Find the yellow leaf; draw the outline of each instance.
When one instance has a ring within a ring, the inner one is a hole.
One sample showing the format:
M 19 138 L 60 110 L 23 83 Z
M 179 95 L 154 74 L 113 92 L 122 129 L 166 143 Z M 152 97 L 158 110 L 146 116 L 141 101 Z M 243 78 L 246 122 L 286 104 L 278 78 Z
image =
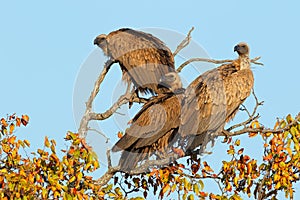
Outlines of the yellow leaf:
M 227 154 L 230 155 L 234 155 L 235 152 L 234 149 L 230 149 L 232 150 L 227 150 Z
M 17 136 L 13 136 L 13 137 L 8 138 L 8 143 L 13 144 L 14 144 L 16 137 Z
M 188 200 L 194 200 L 194 196 L 195 195 L 191 194 L 188 196 Z
M 20 127 L 21 123 L 21 119 L 20 118 L 16 118 L 16 126 Z
M 25 178 L 26 174 L 24 170 L 20 170 L 19 175 L 24 176 Z
M 167 192 L 170 188 L 170 185 L 168 184 L 166 184 L 163 189 L 162 192 L 163 194 Z
M 253 121 L 250 125 L 251 128 L 260 128 L 260 125 L 258 121 Z
M 77 176 L 77 180 L 80 181 L 81 181 L 83 176 L 82 172 L 80 172 L 75 176 Z
M 2 117 L 1 122 L 4 127 L 7 127 L 8 125 L 5 119 L 3 118 Z
M 15 125 L 12 123 L 11 122 L 9 129 L 9 133 L 12 134 L 15 128 Z
M 70 178 L 69 183 L 71 183 L 75 181 L 76 179 L 76 177 L 74 176 Z
M 292 151 L 290 147 L 287 147 L 286 150 L 288 153 L 291 158 L 292 156 Z
M 265 133 L 266 138 L 267 137 L 270 137 L 272 134 L 272 132 L 269 132 Z
M 286 118 L 287 122 L 290 123 L 294 120 L 292 116 L 291 115 L 290 113 Z
M 251 132 L 248 134 L 249 138 L 251 138 L 257 136 L 259 134 L 256 132 Z
M 44 140 L 44 145 L 49 148 L 50 147 L 50 143 L 47 136 L 46 136 Z
M 275 189 L 279 189 L 281 187 L 281 183 L 279 182 L 275 185 Z
M 108 194 L 109 197 L 115 197 L 116 195 L 114 193 L 110 192 Z
M 171 192 L 174 192 L 176 190 L 177 186 L 176 184 L 173 184 L 171 188 Z
M 30 142 L 27 140 L 22 141 L 29 147 L 30 147 Z
M 56 153 L 56 150 L 54 144 L 53 146 L 52 144 L 50 148 L 53 153 Z
M 199 188 L 198 184 L 194 184 L 193 186 L 193 190 L 197 196 L 198 194 L 199 196 Z
M 234 184 L 237 188 L 238 186 L 238 177 L 236 175 L 234 178 Z

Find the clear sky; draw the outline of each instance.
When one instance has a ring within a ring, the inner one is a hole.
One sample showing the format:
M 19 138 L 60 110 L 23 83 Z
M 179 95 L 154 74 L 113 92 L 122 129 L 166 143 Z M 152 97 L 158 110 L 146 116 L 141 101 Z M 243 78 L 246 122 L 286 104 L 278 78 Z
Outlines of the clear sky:
M 206 51 L 209 56 L 216 59 L 234 59 L 233 46 L 240 41 L 247 41 L 251 48 L 251 57 L 261 56 L 265 67 L 254 66 L 255 90 L 258 97 L 266 102 L 259 111 L 262 115 L 261 122 L 272 127 L 276 117 L 283 117 L 290 113 L 295 116 L 300 110 L 299 75 L 300 71 L 299 62 L 300 32 L 299 25 L 300 15 L 299 11 L 300 3 L 296 1 L 194 1 L 133 1 L 50 1 L 46 2 L 32 1 L 1 1 L 0 6 L 0 86 L 2 90 L 0 102 L 0 117 L 13 113 L 29 115 L 31 119 L 28 128 L 18 130 L 18 136 L 30 140 L 34 149 L 40 147 L 45 135 L 57 140 L 60 148 L 65 148 L 64 135 L 69 130 L 76 132 L 77 124 L 81 111 L 79 107 L 89 96 L 81 96 L 82 101 L 77 100 L 76 92 L 81 91 L 80 95 L 88 95 L 92 84 L 101 68 L 103 56 L 100 50 L 93 45 L 93 40 L 96 35 L 109 32 L 123 27 L 128 27 L 150 31 L 159 35 L 165 30 L 184 36 L 193 25 L 195 29 L 192 34 L 193 40 Z M 118 93 L 121 72 L 116 67 L 109 74 L 107 79 L 104 83 L 106 90 L 102 91 L 95 104 L 96 111 L 100 112 L 106 110 Z M 97 136 L 98 140 L 91 136 L 91 143 L 102 153 L 110 144 L 115 142 L 117 130 L 124 131 L 127 122 L 116 117 L 109 121 L 96 124 L 110 139 L 111 143 L 105 145 L 104 138 Z M 163 33 L 161 37 L 174 51 L 176 41 L 171 41 L 169 36 Z M 184 74 L 187 81 L 198 73 Z M 85 66 L 92 66 L 95 71 L 84 74 L 89 68 Z M 193 56 L 197 56 L 197 52 L 193 52 Z

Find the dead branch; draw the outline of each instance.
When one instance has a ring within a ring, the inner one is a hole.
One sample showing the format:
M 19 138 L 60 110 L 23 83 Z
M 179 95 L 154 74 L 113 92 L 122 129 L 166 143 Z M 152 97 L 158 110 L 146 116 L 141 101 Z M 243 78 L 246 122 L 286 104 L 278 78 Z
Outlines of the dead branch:
M 190 43 L 191 39 L 191 34 L 194 29 L 194 27 L 192 27 L 188 33 L 186 37 L 177 47 L 173 54 L 174 57 L 183 49 Z
M 246 121 L 236 124 L 232 126 L 227 129 L 226 130 L 226 131 L 230 131 L 239 127 L 244 126 L 244 127 L 253 121 L 259 118 L 261 116 L 258 114 L 256 114 L 258 107 L 263 105 L 264 101 L 259 101 L 253 89 L 252 92 L 252 93 L 254 97 L 256 104 L 251 115 L 247 109 L 246 112 L 247 112 L 249 117 Z
M 112 64 L 113 64 L 111 61 L 107 61 L 109 62 L 106 62 L 104 67 L 101 73 L 96 81 L 94 85 L 94 87 L 88 100 L 86 103 L 86 110 L 81 120 L 79 129 L 78 130 L 79 137 L 83 138 L 85 137 L 88 130 L 88 126 L 89 120 L 90 120 L 89 115 L 92 110 L 92 104 L 94 100 L 100 89 L 100 86 L 104 79 Z
M 98 113 L 90 112 L 89 116 L 90 120 L 104 120 L 108 118 L 113 114 L 115 113 L 117 109 L 121 107 L 122 105 L 126 104 L 131 100 L 132 94 L 131 92 L 127 90 L 127 91 L 124 95 L 120 96 L 120 97 L 108 110 L 103 113 Z M 132 99 L 133 102 L 146 103 L 147 101 L 146 99 L 142 98 L 134 97 L 136 98 Z
M 108 164 L 108 168 L 111 168 L 112 166 L 111 162 L 110 149 L 107 149 L 106 155 L 107 155 Z
M 78 128 L 78 133 L 81 138 L 85 137 L 87 132 L 89 129 L 88 124 L 90 120 L 103 120 L 108 118 L 113 114 L 114 114 L 119 107 L 127 103 L 131 100 L 133 102 L 143 103 L 147 102 L 147 99 L 135 97 L 133 99 L 131 98 L 133 94 L 132 94 L 128 88 L 127 87 L 126 93 L 119 98 L 118 101 L 113 104 L 113 106 L 103 113 L 94 113 L 92 110 L 92 104 L 98 93 L 100 89 L 100 86 L 104 79 L 111 66 L 114 62 L 110 60 L 105 63 L 105 64 L 104 68 L 96 81 L 94 85 L 94 87 L 88 100 L 86 103 L 86 110 L 81 120 L 79 130 Z
M 233 62 L 234 60 L 229 59 L 223 60 L 217 60 L 205 58 L 192 58 L 188 60 L 183 63 L 177 68 L 177 72 L 181 72 L 183 68 L 193 62 L 208 62 L 216 64 L 221 64 Z M 252 59 L 251 58 L 251 63 L 258 65 L 263 65 L 263 63 L 256 62 L 262 57 L 258 56 L 260 57 L 256 57 Z
M 106 143 L 109 143 L 107 142 L 111 139 L 105 135 L 105 134 L 100 131 L 99 131 L 96 129 L 88 128 L 89 131 L 93 131 L 99 134 L 105 138 L 106 139 Z

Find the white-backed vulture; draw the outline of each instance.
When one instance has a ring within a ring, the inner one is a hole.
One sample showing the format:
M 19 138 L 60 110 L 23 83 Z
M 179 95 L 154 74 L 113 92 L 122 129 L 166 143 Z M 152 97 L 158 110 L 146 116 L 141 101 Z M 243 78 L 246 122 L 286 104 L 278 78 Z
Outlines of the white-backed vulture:
M 161 77 L 167 73 L 175 71 L 174 64 L 174 58 L 172 53 L 168 47 L 159 39 L 150 34 L 126 28 L 123 28 L 112 32 L 107 35 L 101 34 L 94 39 L 94 44 L 101 48 L 106 56 L 110 57 L 110 64 L 117 63 L 119 64 L 123 73 L 123 80 L 129 84 L 132 82 L 137 90 L 143 93 L 148 93 L 157 94 L 165 92 L 165 88 L 158 88 L 158 84 Z
M 152 155 L 165 154 L 168 148 L 172 144 L 172 140 L 177 132 L 178 127 L 180 124 L 181 105 L 184 94 L 184 90 L 181 83 L 179 75 L 175 72 L 170 73 L 166 74 L 162 81 L 169 86 L 171 92 L 166 93 L 155 96 L 150 99 L 135 116 L 132 120 L 131 126 L 125 131 L 125 135 L 116 143 L 112 149 L 113 152 L 123 150 L 119 163 L 122 169 L 129 172 L 138 162 L 148 158 Z
M 239 57 L 231 63 L 222 65 L 217 68 L 207 71 L 194 80 L 187 88 L 185 94 L 185 98 L 183 102 L 180 129 L 179 127 L 179 132 L 182 137 L 189 137 L 187 148 L 187 150 L 193 150 L 204 142 L 206 146 L 205 141 L 206 137 L 214 138 L 216 134 L 223 130 L 226 122 L 232 119 L 236 114 L 240 106 L 250 94 L 254 83 L 253 73 L 250 68 L 249 49 L 248 45 L 243 42 L 235 46 L 234 49 L 239 55 Z

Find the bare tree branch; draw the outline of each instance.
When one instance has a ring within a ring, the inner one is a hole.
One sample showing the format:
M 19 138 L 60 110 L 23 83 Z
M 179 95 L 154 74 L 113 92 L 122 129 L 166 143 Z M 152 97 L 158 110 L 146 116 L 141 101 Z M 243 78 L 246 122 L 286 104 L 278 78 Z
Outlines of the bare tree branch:
M 129 86 L 128 87 L 125 94 L 120 97 L 117 102 L 115 102 L 113 106 L 109 109 L 103 113 L 94 113 L 92 110 L 92 104 L 98 93 L 100 89 L 100 86 L 104 79 L 111 66 L 114 62 L 110 60 L 106 62 L 104 67 L 101 73 L 96 81 L 94 85 L 94 87 L 88 100 L 86 103 L 86 110 L 81 120 L 79 130 L 78 128 L 78 133 L 81 138 L 85 137 L 88 130 L 89 129 L 88 124 L 90 120 L 103 120 L 109 118 L 120 106 L 125 104 L 129 102 L 130 100 L 133 102 L 143 103 L 147 102 L 147 99 L 141 98 L 136 97 L 132 98 L 133 93 L 130 93 Z
M 188 33 L 186 37 L 177 47 L 173 54 L 174 57 L 184 48 L 190 43 L 191 38 L 191 34 L 194 29 L 194 27 L 192 27 Z
M 101 135 L 106 139 L 106 143 L 109 143 L 107 142 L 111 139 L 105 135 L 105 134 L 100 131 L 99 131 L 96 129 L 88 128 L 89 131 L 93 131 Z
M 113 105 L 113 106 L 103 113 L 98 113 L 90 112 L 89 116 L 90 120 L 104 120 L 108 118 L 113 114 L 115 113 L 117 109 L 121 107 L 122 105 L 126 104 L 130 101 L 133 94 L 129 91 L 127 89 L 127 91 L 124 95 L 120 96 L 120 97 Z M 147 101 L 146 99 L 142 98 L 134 97 L 136 98 L 132 99 L 133 102 L 146 103 Z
M 111 168 L 112 166 L 111 162 L 110 149 L 107 149 L 106 155 L 107 155 L 108 164 L 108 168 Z
M 234 60 L 229 59 L 223 60 L 217 60 L 205 58 L 192 58 L 188 60 L 183 63 L 177 68 L 177 72 L 181 72 L 184 67 L 193 62 L 208 62 L 216 64 L 221 64 L 233 62 Z M 252 59 L 251 58 L 251 63 L 259 65 L 263 65 L 263 63 L 256 62 L 262 57 L 256 57 Z
M 88 126 L 89 120 L 90 120 L 89 115 L 92 110 L 92 104 L 94 100 L 100 89 L 100 86 L 103 81 L 113 62 L 109 61 L 107 62 L 106 62 L 104 67 L 101 73 L 96 81 L 94 85 L 94 87 L 88 100 L 86 103 L 86 110 L 81 120 L 79 129 L 78 130 L 79 137 L 83 138 L 85 137 L 88 130 Z
M 253 121 L 259 118 L 260 117 L 259 114 L 256 114 L 258 107 L 263 105 L 264 101 L 259 101 L 253 89 L 252 92 L 252 93 L 254 97 L 256 104 L 253 110 L 252 114 L 251 115 L 247 109 L 247 112 L 249 116 L 249 117 L 246 121 L 236 124 L 232 126 L 227 129 L 226 130 L 226 131 L 230 131 L 239 127 L 244 126 L 244 127 Z

